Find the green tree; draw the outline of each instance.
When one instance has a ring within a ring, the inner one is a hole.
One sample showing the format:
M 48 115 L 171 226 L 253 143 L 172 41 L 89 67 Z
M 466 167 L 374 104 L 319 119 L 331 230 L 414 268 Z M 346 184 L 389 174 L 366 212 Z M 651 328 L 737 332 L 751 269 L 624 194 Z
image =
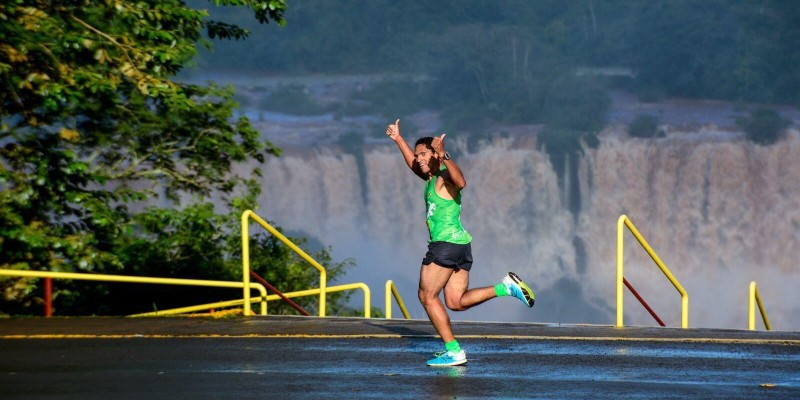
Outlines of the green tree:
M 296 254 L 274 236 L 264 233 L 258 233 L 252 237 L 252 255 L 251 269 L 282 292 L 286 292 L 304 290 L 319 286 L 319 272 Z M 340 262 L 335 262 L 330 255 L 331 247 L 322 247 L 313 252 L 308 252 L 312 257 L 325 267 L 329 282 L 329 286 L 344 274 L 355 262 L 351 259 L 346 259 Z M 346 304 L 353 293 L 353 291 L 326 293 L 327 310 L 326 315 L 363 315 L 363 310 L 354 313 Z M 296 298 L 292 299 L 312 315 L 318 315 L 319 297 L 315 295 Z M 298 312 L 282 301 L 270 303 L 269 308 L 269 314 L 296 314 Z M 307 238 L 289 238 L 302 248 L 308 247 L 309 242 Z M 282 268 L 274 268 L 277 264 Z
M 736 123 L 746 134 L 748 139 L 760 145 L 769 145 L 773 144 L 782 138 L 785 133 L 784 129 L 791 125 L 791 121 L 783 118 L 775 111 L 771 109 L 760 108 L 751 111 L 749 118 L 737 118 Z
M 627 37 L 618 37 L 628 43 L 627 51 L 619 53 L 620 58 L 638 71 L 635 88 L 640 92 L 661 93 L 672 96 L 700 97 L 742 101 L 785 102 L 798 103 L 800 96 L 795 88 L 800 82 L 795 66 L 800 58 L 800 48 L 796 45 L 800 34 L 800 9 L 794 1 L 767 1 L 749 0 L 737 2 L 722 0 L 693 1 L 681 0 L 658 0 L 649 2 L 632 2 L 629 8 L 631 17 Z
M 235 104 L 231 88 L 182 84 L 173 78 L 195 56 L 197 44 L 211 45 L 208 38 L 243 39 L 250 32 L 235 25 L 209 20 L 207 11 L 191 9 L 180 0 L 120 1 L 51 1 L 17 0 L 0 4 L 0 202 L 0 268 L 70 271 L 123 272 L 125 265 L 117 252 L 121 236 L 136 234 L 142 221 L 131 210 L 146 203 L 177 204 L 180 196 L 218 194 L 231 201 L 233 190 L 245 181 L 231 169 L 235 164 L 279 154 L 279 149 L 262 140 L 246 118 L 232 119 Z M 213 0 L 215 4 L 249 8 L 261 24 L 273 21 L 283 25 L 284 0 Z M 6 301 L 29 303 L 36 286 L 16 279 L 2 281 Z
M 228 205 L 229 213 L 223 214 L 215 212 L 212 202 L 199 201 L 182 209 L 175 209 L 151 207 L 134 216 L 137 235 L 121 235 L 114 244 L 115 251 L 124 266 L 123 274 L 146 276 L 175 276 L 193 279 L 242 280 L 241 237 L 240 216 L 245 209 L 255 209 L 258 186 L 252 181 L 248 193 L 235 199 Z M 105 307 L 98 312 L 113 315 L 136 313 L 241 298 L 241 289 L 216 289 L 134 284 L 109 284 L 103 297 Z M 308 289 L 319 286 L 319 276 L 316 270 L 275 237 L 259 228 L 251 237 L 251 270 L 257 273 L 282 292 Z M 308 238 L 288 236 L 290 240 L 305 250 L 327 269 L 329 284 L 340 278 L 354 262 L 350 259 L 335 263 L 330 254 L 330 249 L 320 245 L 310 248 Z M 338 292 L 327 295 L 328 315 L 335 315 L 347 311 L 346 303 L 352 292 Z M 96 299 L 84 295 L 79 298 L 62 298 L 58 303 L 73 309 L 90 311 Z M 318 295 L 293 299 L 315 316 L 318 305 Z M 269 314 L 299 314 L 280 300 L 269 304 Z
M 658 129 L 658 120 L 655 116 L 642 114 L 636 116 L 629 126 L 628 131 L 632 137 L 649 138 L 657 136 L 659 132 Z

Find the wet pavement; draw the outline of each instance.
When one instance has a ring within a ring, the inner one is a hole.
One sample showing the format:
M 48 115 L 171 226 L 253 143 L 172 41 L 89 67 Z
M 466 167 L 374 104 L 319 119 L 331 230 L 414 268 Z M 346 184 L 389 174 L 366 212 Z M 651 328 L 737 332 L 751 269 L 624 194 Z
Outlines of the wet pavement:
M 601 325 L 524 324 L 454 322 L 454 329 L 469 358 L 467 366 L 432 368 L 423 363 L 442 346 L 427 321 L 269 316 L 225 319 L 201 318 L 58 318 L 0 319 L 0 399 L 88 399 L 351 398 L 463 399 L 560 398 L 800 398 L 800 332 L 773 332 L 733 330 L 616 327 Z

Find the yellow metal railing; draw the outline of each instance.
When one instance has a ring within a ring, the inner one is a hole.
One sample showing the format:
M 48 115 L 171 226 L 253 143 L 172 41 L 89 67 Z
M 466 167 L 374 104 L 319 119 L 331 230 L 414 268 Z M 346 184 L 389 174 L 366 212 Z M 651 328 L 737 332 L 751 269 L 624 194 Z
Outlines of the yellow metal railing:
M 616 326 L 620 327 L 624 326 L 623 317 L 623 310 L 624 304 L 623 300 L 624 288 L 623 277 L 624 241 L 624 228 L 627 227 L 641 245 L 647 252 L 656 264 L 679 292 L 681 296 L 681 328 L 688 328 L 688 295 L 682 286 L 672 274 L 626 215 L 621 215 L 618 220 L 617 229 L 617 272 L 616 276 L 617 298 L 617 317 Z
M 234 300 L 204 304 L 200 305 L 170 309 L 132 315 L 130 317 L 143 317 L 173 315 L 202 311 L 211 309 L 241 306 L 246 302 L 243 298 Z M 371 308 L 371 293 L 369 287 L 363 283 L 355 283 L 328 287 L 325 291 L 329 293 L 349 290 L 360 289 L 364 290 L 364 318 L 370 318 Z M 288 298 L 300 297 L 319 294 L 320 289 L 314 289 L 285 293 L 283 294 Z M 266 300 L 262 297 L 252 298 L 249 299 L 250 303 L 259 301 L 273 301 L 282 299 L 278 294 L 266 296 Z
M 397 289 L 392 280 L 387 280 L 385 287 L 385 318 L 390 319 L 392 318 L 392 308 L 391 299 L 392 295 L 393 295 L 401 311 L 406 319 L 410 319 L 410 316 L 400 295 Z
M 771 326 L 764 307 L 756 285 L 756 281 L 752 281 L 749 286 L 749 314 L 748 324 L 749 330 L 755 330 L 755 306 L 757 302 L 763 321 L 766 330 L 771 330 Z
M 317 290 L 320 298 L 319 313 L 319 317 L 325 317 L 326 313 L 326 296 L 327 276 L 325 268 L 268 223 L 250 210 L 246 210 L 241 216 L 242 234 L 242 254 L 243 276 L 244 287 L 247 288 L 250 281 L 249 219 L 252 219 L 285 244 L 292 250 L 319 271 L 320 275 L 320 288 L 311 290 Z M 244 289 L 244 307 L 243 314 L 248 316 L 252 314 L 249 290 Z
M 222 281 L 189 279 L 167 278 L 160 278 L 133 276 L 79 273 L 21 270 L 16 270 L 0 269 L 0 276 L 9 276 L 39 278 L 52 278 L 57 279 L 80 280 L 136 283 L 157 284 L 210 287 L 233 288 L 243 288 L 246 283 L 235 281 Z M 262 284 L 248 282 L 246 287 L 258 289 L 261 294 L 261 298 L 265 298 L 267 294 L 266 290 Z M 267 305 L 266 301 L 261 301 L 261 314 L 266 315 L 267 309 Z M 249 290 L 244 291 L 249 294 Z
M 162 310 L 151 312 L 130 315 L 127 317 L 150 317 L 161 316 L 176 315 L 216 309 L 224 309 L 224 308 L 240 306 L 244 304 L 244 300 L 241 299 L 224 301 L 184 307 Z M 251 302 L 262 301 L 262 296 L 249 298 Z
M 371 293 L 369 287 L 363 283 L 354 283 L 350 284 L 347 284 L 329 287 L 324 290 L 324 292 L 331 292 L 348 290 L 361 289 L 364 291 L 365 312 L 365 318 L 370 318 L 371 302 Z M 322 288 L 315 288 L 283 294 L 288 298 L 296 297 L 300 297 L 319 294 L 323 292 Z M 266 300 L 278 300 L 280 297 L 276 295 L 269 295 Z M 322 311 L 320 316 L 323 316 Z

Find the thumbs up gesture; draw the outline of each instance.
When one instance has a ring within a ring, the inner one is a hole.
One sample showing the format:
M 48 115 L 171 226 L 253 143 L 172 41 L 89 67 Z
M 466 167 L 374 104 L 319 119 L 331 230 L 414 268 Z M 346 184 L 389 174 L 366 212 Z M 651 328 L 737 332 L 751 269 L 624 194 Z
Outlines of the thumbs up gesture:
M 446 135 L 447 134 L 442 134 L 442 135 L 438 137 L 434 137 L 431 146 L 437 155 L 442 156 L 443 156 L 445 152 L 444 147 L 444 139 Z
M 386 133 L 387 136 L 394 141 L 396 141 L 398 137 L 400 137 L 399 119 L 398 118 L 394 124 L 390 124 L 387 126 Z

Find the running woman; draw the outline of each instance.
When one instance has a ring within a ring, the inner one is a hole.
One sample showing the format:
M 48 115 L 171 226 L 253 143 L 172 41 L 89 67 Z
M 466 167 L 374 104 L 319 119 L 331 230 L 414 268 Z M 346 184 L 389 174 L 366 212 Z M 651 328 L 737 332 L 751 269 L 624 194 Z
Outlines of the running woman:
M 512 295 L 530 307 L 534 306 L 534 292 L 515 274 L 511 271 L 495 286 L 468 289 L 469 273 L 472 266 L 471 242 L 472 238 L 460 222 L 461 204 L 461 191 L 466 185 L 465 177 L 459 167 L 444 148 L 445 133 L 438 137 L 425 137 L 418 139 L 413 150 L 400 135 L 399 120 L 387 126 L 386 133 L 397 145 L 407 165 L 417 176 L 426 181 L 424 194 L 426 206 L 426 221 L 429 232 L 428 250 L 422 261 L 420 273 L 418 296 L 432 324 L 444 342 L 445 350 L 434 354 L 434 358 L 426 362 L 430 366 L 448 366 L 461 365 L 467 362 L 466 354 L 454 336 L 448 314 L 440 298 L 440 293 L 444 290 L 445 304 L 451 311 L 463 311 L 493 298 Z

